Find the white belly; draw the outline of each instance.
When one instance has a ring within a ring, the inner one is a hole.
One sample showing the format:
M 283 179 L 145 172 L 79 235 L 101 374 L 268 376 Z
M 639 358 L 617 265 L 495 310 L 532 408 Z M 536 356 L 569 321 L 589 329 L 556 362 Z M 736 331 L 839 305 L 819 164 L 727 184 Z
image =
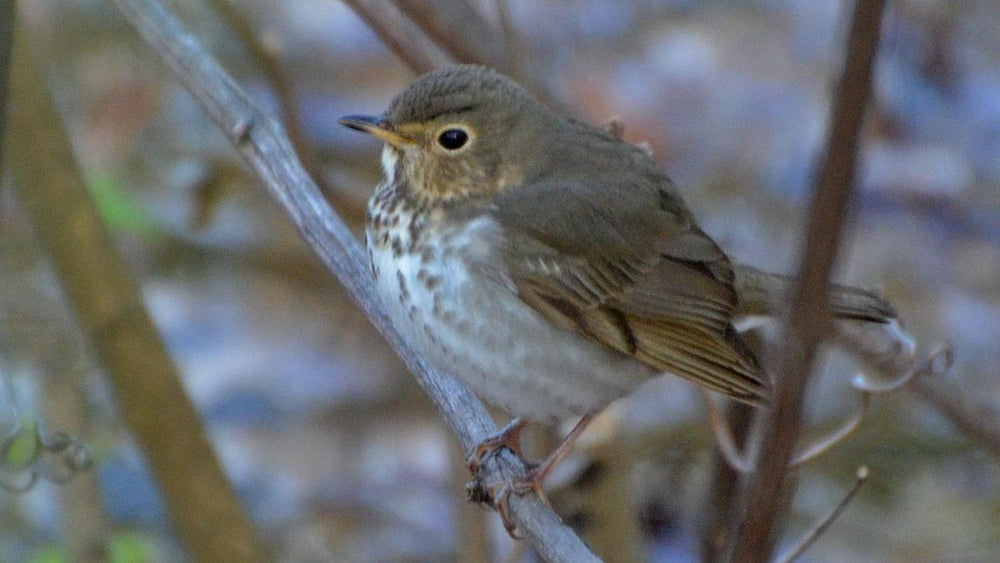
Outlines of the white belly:
M 493 258 L 485 254 L 485 239 L 496 234 L 496 225 L 481 217 L 462 227 L 461 232 L 450 233 L 454 248 L 463 250 L 438 252 L 433 261 L 422 261 L 419 251 L 398 252 L 409 245 L 409 225 L 402 222 L 392 227 L 387 241 L 368 232 L 368 247 L 379 291 L 393 321 L 402 334 L 438 368 L 462 380 L 481 397 L 515 415 L 546 422 L 597 411 L 611 401 L 626 394 L 654 374 L 638 361 L 613 351 L 577 333 L 554 326 L 522 302 L 510 286 L 457 258 L 460 253 L 474 264 L 486 264 Z M 393 236 L 398 246 L 394 253 Z

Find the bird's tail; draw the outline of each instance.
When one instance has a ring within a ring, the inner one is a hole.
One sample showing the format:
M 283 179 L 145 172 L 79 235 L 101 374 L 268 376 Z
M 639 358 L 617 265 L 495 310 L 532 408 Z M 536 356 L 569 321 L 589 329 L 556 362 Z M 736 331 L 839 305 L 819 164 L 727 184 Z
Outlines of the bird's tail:
M 734 268 L 735 278 L 734 283 L 738 301 L 736 312 L 739 315 L 750 316 L 763 315 L 770 316 L 782 313 L 787 306 L 788 291 L 795 280 L 791 277 L 768 273 L 749 266 L 736 264 Z M 838 318 L 852 319 L 886 323 L 897 317 L 894 307 L 889 302 L 874 293 L 854 287 L 832 284 L 829 289 L 829 304 L 832 314 Z

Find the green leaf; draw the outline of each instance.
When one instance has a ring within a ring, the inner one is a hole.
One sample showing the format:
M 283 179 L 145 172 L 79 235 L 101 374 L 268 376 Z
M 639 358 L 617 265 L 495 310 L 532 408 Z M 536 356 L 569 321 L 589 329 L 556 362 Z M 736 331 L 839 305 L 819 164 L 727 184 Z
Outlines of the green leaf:
M 144 235 L 153 235 L 156 230 L 156 225 L 151 215 L 144 208 L 137 204 L 120 182 L 111 174 L 101 172 L 88 176 L 88 185 L 99 213 L 107 225 L 114 231 L 127 231 L 134 232 Z
M 67 560 L 61 546 L 54 544 L 42 548 L 34 553 L 28 560 L 28 563 L 67 563 Z
M 38 458 L 42 450 L 42 444 L 34 421 L 28 420 L 23 422 L 19 428 L 3 442 L 3 446 L 0 452 L 2 456 L 2 464 L 9 469 L 17 470 L 29 468 Z
M 112 563 L 144 563 L 152 561 L 151 555 L 145 539 L 141 534 L 134 532 L 118 532 L 112 535 L 109 548 L 109 561 Z

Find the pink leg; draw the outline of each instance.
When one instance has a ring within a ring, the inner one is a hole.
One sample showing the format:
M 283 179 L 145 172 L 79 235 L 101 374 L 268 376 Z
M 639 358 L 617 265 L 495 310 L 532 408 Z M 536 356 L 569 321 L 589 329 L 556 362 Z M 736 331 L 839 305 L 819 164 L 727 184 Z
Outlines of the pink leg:
M 543 482 L 552 470 L 571 450 L 576 441 L 593 418 L 594 414 L 586 414 L 576 425 L 557 448 L 540 464 L 536 466 L 527 473 L 524 478 L 511 483 L 503 483 L 491 489 L 491 494 L 495 507 L 502 518 L 505 528 L 513 539 L 520 539 L 515 533 L 516 525 L 510 520 L 509 503 L 510 493 L 523 494 L 534 491 L 543 502 L 549 504 L 542 488 Z

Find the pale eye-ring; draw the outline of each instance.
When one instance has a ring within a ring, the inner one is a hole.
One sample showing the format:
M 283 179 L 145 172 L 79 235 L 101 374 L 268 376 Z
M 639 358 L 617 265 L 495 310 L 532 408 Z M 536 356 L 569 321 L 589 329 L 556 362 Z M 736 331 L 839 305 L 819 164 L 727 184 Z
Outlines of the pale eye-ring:
M 456 127 L 447 127 L 438 134 L 437 139 L 438 145 L 448 151 L 455 151 L 465 147 L 470 138 L 469 134 L 464 128 Z

